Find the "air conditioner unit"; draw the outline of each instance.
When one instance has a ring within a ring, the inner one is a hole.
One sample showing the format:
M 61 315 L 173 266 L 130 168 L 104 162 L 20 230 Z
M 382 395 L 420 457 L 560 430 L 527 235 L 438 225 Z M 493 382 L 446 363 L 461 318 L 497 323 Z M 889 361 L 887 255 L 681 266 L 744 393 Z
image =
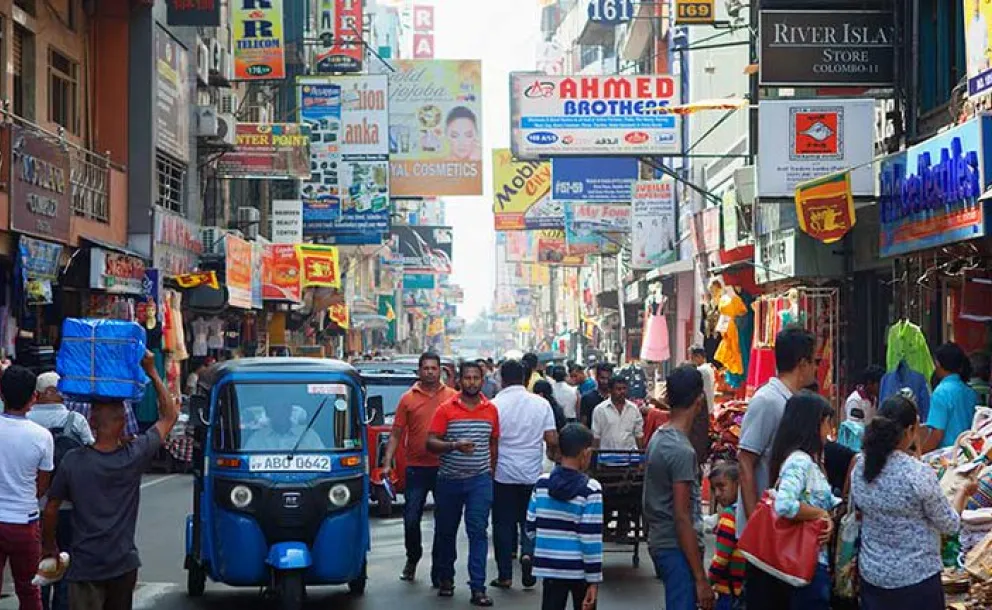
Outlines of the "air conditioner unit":
M 209 44 L 210 59 L 209 68 L 209 72 L 214 73 L 220 73 L 221 69 L 221 59 L 223 48 L 220 41 L 215 38 L 211 38 Z
M 220 65 L 218 71 L 221 78 L 229 81 L 234 78 L 234 63 L 232 53 L 227 48 L 222 48 L 220 56 Z
M 236 129 L 237 121 L 232 114 L 221 113 L 217 115 L 217 121 L 218 125 L 217 136 L 223 143 L 234 146 L 236 142 Z
M 224 254 L 224 238 L 228 232 L 220 227 L 202 227 L 200 233 L 204 253 L 213 254 Z
M 210 53 L 209 49 L 205 43 L 199 40 L 197 42 L 197 53 L 196 57 L 197 61 L 197 77 L 199 84 L 205 85 L 209 84 Z
M 240 101 L 237 93 L 233 92 L 223 92 L 219 94 L 217 107 L 219 112 L 222 113 L 234 115 L 238 113 L 240 104 Z
M 260 210 L 253 207 L 239 207 L 237 210 L 237 224 L 245 233 L 249 239 L 257 239 L 261 217 Z
M 197 137 L 216 137 L 218 134 L 218 129 L 217 110 L 212 106 L 196 106 L 196 133 Z

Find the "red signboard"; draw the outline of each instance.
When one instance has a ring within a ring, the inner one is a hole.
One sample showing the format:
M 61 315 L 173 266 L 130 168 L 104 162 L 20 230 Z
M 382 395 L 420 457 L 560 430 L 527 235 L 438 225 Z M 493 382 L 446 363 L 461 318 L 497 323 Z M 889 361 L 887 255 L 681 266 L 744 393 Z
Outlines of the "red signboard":
M 237 123 L 236 128 L 235 150 L 227 152 L 217 160 L 217 176 L 224 178 L 280 179 L 301 179 L 310 177 L 310 140 L 309 129 L 304 125 L 288 123 Z
M 263 257 L 263 299 L 299 302 L 301 298 L 300 275 L 300 264 L 298 254 L 294 244 L 273 244 L 265 246 Z
M 330 46 L 325 48 L 322 44 L 317 45 L 316 60 L 316 74 L 349 72 L 361 72 L 364 58 L 364 46 L 362 35 L 364 25 L 362 0 L 319 0 L 318 31 L 322 38 L 331 42 Z M 333 1 L 333 11 L 329 8 Z

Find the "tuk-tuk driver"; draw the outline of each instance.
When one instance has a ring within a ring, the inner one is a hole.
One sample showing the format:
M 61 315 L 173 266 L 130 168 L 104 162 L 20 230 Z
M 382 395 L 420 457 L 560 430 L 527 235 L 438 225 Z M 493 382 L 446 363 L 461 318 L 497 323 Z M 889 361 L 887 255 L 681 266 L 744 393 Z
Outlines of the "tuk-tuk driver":
M 303 451 L 321 451 L 327 449 L 318 434 L 312 429 L 306 429 L 306 423 L 294 422 L 293 414 L 295 410 L 291 405 L 269 404 L 265 406 L 266 419 L 266 425 L 252 434 L 245 443 L 244 450 L 249 451 L 291 451 L 299 444 L 299 449 Z

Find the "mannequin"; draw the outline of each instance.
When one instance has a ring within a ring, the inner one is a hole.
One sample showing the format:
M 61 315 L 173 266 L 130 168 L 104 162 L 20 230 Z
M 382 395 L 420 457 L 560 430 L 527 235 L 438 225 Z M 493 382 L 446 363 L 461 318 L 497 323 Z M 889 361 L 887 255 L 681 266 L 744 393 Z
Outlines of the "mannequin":
M 779 313 L 782 328 L 792 324 L 804 324 L 805 320 L 805 316 L 800 312 L 799 305 L 800 298 L 798 289 L 793 288 L 788 291 L 786 296 L 788 303 L 788 307 Z
M 670 359 L 670 346 L 667 321 L 663 313 L 667 298 L 663 295 L 660 284 L 657 284 L 646 300 L 645 307 L 645 318 L 643 338 L 641 349 L 640 359 L 645 361 L 662 362 Z
M 710 284 L 708 293 L 703 296 L 704 301 L 701 310 L 700 331 L 703 336 L 703 345 L 706 352 L 707 359 L 710 363 L 715 364 L 715 355 L 720 343 L 720 334 L 716 329 L 720 317 L 719 304 L 723 291 L 723 284 L 718 280 L 714 279 Z

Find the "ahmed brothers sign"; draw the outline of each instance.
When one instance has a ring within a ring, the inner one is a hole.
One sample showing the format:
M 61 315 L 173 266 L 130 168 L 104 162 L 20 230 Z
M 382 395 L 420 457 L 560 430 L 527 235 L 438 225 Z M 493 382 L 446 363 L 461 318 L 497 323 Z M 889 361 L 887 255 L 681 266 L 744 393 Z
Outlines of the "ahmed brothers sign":
M 844 10 L 825 11 L 801 10 L 762 10 L 760 22 L 760 83 L 764 86 L 891 86 L 894 81 L 894 22 L 892 12 Z

